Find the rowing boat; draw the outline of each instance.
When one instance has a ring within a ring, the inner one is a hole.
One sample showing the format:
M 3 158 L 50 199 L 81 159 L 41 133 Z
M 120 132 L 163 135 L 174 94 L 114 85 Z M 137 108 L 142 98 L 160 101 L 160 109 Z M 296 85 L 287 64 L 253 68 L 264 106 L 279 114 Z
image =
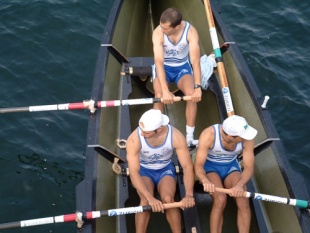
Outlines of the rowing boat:
M 197 30 L 200 38 L 201 54 L 208 54 L 212 52 L 212 45 L 203 1 L 197 0 L 188 1 L 164 0 L 151 1 L 139 0 L 132 0 L 128 1 L 116 0 L 113 7 L 102 39 L 97 61 L 92 92 L 92 97 L 96 100 L 148 98 L 153 97 L 150 68 L 153 63 L 152 43 L 151 38 L 153 29 L 158 23 L 161 12 L 172 5 L 177 8 L 183 13 L 183 18 L 193 24 Z M 85 179 L 76 187 L 76 208 L 80 211 L 100 210 L 121 208 L 139 205 L 138 197 L 130 182 L 127 168 L 125 147 L 127 138 L 137 126 L 138 120 L 142 113 L 153 107 L 149 105 L 123 105 L 119 107 L 97 109 L 95 113 L 89 115 L 85 169 Z M 255 173 L 248 185 L 249 191 L 269 194 L 278 196 L 297 197 L 305 199 L 309 197 L 302 179 L 291 169 L 285 156 L 285 152 L 272 121 L 271 117 L 252 75 L 241 54 L 237 45 L 232 44 L 223 55 L 224 64 L 235 114 L 245 117 L 251 125 L 257 129 L 259 133 L 255 140 L 257 146 L 255 152 Z M 309 211 L 282 204 L 252 200 L 251 205 L 252 213 L 251 232 L 310 232 Z M 226 100 L 223 96 L 219 72 L 215 72 L 208 81 L 209 88 L 203 91 L 202 101 L 198 105 L 195 135 L 197 139 L 202 130 L 208 126 L 221 122 L 227 117 Z M 208 194 L 201 192 L 201 186 L 196 181 L 195 188 L 196 207 L 182 211 L 182 223 L 184 232 L 190 232 L 194 229 L 198 232 L 209 232 L 209 215 L 211 208 L 212 200 Z M 114 217 L 107 217 L 84 221 L 83 232 L 88 233 L 116 232 L 125 233 L 134 232 L 134 215 L 127 214 Z M 180 102 L 165 107 L 166 114 L 170 117 L 171 124 L 185 134 L 185 103 Z M 224 216 L 223 232 L 237 232 L 236 219 L 236 207 L 233 201 L 229 198 Z M 221 43 L 234 41 L 221 19 L 215 5 L 211 2 L 212 9 L 218 37 Z M 169 232 L 169 227 L 164 215 L 159 213 L 152 213 L 148 232 Z M 184 186 L 182 180 L 182 168 L 178 166 L 178 161 L 174 161 L 179 172 L 176 199 L 180 200 L 184 194 Z M 177 96 L 181 94 L 173 84 L 171 88 Z M 195 149 L 191 151 L 194 160 Z

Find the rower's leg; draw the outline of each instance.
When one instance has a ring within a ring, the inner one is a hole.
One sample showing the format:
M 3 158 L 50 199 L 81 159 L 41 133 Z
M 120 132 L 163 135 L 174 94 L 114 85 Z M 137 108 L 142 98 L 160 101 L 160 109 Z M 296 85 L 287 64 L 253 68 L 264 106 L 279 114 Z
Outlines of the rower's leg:
M 211 196 L 213 200 L 212 211 L 211 209 L 210 220 L 210 233 L 215 233 L 222 232 L 223 220 L 223 213 L 226 205 L 227 199 L 227 198 L 226 194 L 218 192 L 214 192 Z M 217 187 L 223 187 L 222 181 L 219 175 L 214 172 L 211 172 L 206 175 L 210 182 L 211 182 Z
M 159 183 L 157 188 L 160 196 L 163 203 L 170 203 L 174 202 L 174 198 L 176 190 L 176 180 L 171 176 L 164 176 Z M 167 220 L 173 233 L 181 233 L 181 219 L 180 210 L 177 208 L 171 208 L 173 209 L 168 209 L 165 211 Z
M 148 210 L 147 212 L 137 213 L 136 212 L 135 219 L 136 233 L 146 233 L 150 217 L 150 213 Z M 154 185 L 150 178 L 146 177 L 142 177 L 143 180 L 146 186 L 149 190 L 154 196 Z M 148 202 L 145 197 L 138 192 L 138 194 L 140 198 L 140 206 L 145 206 L 149 205 Z
M 234 198 L 236 202 L 238 210 L 237 219 L 238 232 L 241 233 L 250 233 L 251 211 L 249 203 L 249 199 L 244 197 L 240 197 L 238 198 Z M 235 186 L 240 179 L 241 173 L 236 171 L 237 172 L 232 172 L 225 180 L 224 185 L 225 183 L 225 188 L 231 188 Z M 245 192 L 246 190 L 246 185 L 244 188 Z

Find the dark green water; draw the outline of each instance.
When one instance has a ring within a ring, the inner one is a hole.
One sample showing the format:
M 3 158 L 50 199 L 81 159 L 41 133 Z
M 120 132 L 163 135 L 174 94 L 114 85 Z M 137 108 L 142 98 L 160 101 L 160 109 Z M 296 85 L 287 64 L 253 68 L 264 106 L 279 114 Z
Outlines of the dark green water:
M 113 1 L 109 0 L 99 1 L 57 1 L 13 0 L 0 2 L 0 107 L 10 107 L 79 102 L 90 98 L 93 75 L 100 41 Z M 309 124 L 310 86 L 309 82 L 310 58 L 308 45 L 310 29 L 309 21 L 310 9 L 310 1 L 228 1 L 221 1 L 222 16 L 240 48 L 257 82 L 262 94 L 270 96 L 269 109 L 284 145 L 292 168 L 302 175 L 310 187 L 310 145 L 308 141 Z M 87 123 L 88 112 L 78 110 L 35 113 L 0 114 L 1 129 L 0 134 L 0 186 L 1 223 L 66 214 L 75 212 L 75 187 L 83 178 Z M 64 232 L 75 232 L 75 223 L 65 223 L 20 229 L 4 230 L 0 232 Z

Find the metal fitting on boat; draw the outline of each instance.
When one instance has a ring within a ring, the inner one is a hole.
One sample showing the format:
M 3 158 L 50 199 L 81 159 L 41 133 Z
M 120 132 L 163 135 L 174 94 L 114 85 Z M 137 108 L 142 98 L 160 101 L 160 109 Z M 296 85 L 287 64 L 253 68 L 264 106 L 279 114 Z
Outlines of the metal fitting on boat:
M 265 96 L 264 99 L 263 104 L 260 106 L 264 109 L 265 109 L 268 101 L 270 98 L 269 96 Z
M 82 219 L 83 214 L 80 212 L 76 212 L 76 216 L 77 228 L 80 229 L 83 227 L 84 221 Z
M 126 144 L 128 142 L 124 139 L 116 139 L 117 146 L 122 149 L 125 149 L 126 148 Z
M 91 113 L 95 113 L 96 110 L 95 105 L 95 101 L 94 100 L 90 100 L 89 103 L 89 109 Z
M 120 175 L 122 173 L 122 169 L 120 165 L 118 164 L 119 158 L 114 158 L 114 161 L 112 165 L 112 169 L 115 174 Z

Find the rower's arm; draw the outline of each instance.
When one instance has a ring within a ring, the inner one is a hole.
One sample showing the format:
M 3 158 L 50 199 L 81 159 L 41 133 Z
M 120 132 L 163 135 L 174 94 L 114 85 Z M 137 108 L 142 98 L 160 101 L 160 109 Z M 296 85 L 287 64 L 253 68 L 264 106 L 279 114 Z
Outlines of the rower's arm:
M 189 49 L 190 61 L 192 65 L 193 69 L 194 78 L 195 84 L 201 84 L 201 74 L 200 59 L 200 55 L 199 38 L 198 34 L 195 28 L 191 25 L 189 32 L 189 38 L 188 36 L 189 44 Z
M 243 144 L 244 148 L 243 153 L 243 162 L 244 168 L 241 174 L 241 177 L 237 184 L 243 187 L 246 185 L 253 175 L 254 173 L 254 160 L 255 162 L 254 149 L 255 144 L 254 140 L 245 140 Z
M 138 137 L 138 131 L 136 130 L 128 137 L 126 146 L 127 156 L 128 165 L 130 173 L 130 178 L 134 187 L 135 187 L 137 191 L 145 197 L 148 201 L 153 199 L 154 198 L 152 194 L 150 193 L 145 185 L 143 180 L 140 174 L 140 157 L 139 159 L 140 143 Z
M 206 162 L 209 149 L 210 148 L 211 148 L 214 143 L 214 132 L 213 127 L 207 127 L 201 134 L 199 138 L 199 142 L 194 163 L 194 170 L 196 175 L 198 179 L 201 183 L 209 182 L 204 167 L 205 162 Z
M 158 78 L 163 92 L 168 92 L 169 90 L 168 84 L 167 84 L 166 80 L 166 76 L 164 68 L 164 57 L 163 38 L 164 36 L 161 30 L 160 26 L 159 26 L 154 30 L 152 38 L 153 44 L 154 62 L 156 67 L 157 77 Z

